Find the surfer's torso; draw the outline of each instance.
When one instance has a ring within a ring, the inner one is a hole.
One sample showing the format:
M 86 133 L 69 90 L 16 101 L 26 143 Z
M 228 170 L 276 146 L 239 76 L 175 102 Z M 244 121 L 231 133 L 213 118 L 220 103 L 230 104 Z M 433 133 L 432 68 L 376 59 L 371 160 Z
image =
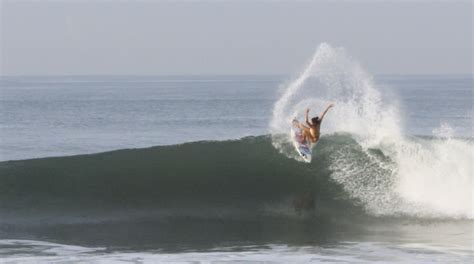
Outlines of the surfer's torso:
M 310 138 L 311 142 L 314 143 L 318 141 L 320 136 L 320 128 L 321 122 L 317 122 L 319 123 L 316 123 L 309 127 L 311 128 L 309 129 L 311 137 Z

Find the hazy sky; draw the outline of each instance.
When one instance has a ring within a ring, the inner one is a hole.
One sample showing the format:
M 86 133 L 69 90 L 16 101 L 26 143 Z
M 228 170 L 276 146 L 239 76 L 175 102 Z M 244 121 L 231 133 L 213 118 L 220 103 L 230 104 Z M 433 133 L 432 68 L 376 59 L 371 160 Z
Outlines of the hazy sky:
M 303 68 L 321 42 L 327 42 L 335 46 L 342 46 L 372 74 L 461 74 L 472 73 L 473 48 L 473 7 L 471 1 L 424 2 L 391 1 L 387 2 L 317 1 L 302 2 L 242 1 L 171 2 L 167 1 L 77 1 L 33 2 L 1 0 L 1 75 L 135 74 L 139 75 L 168 74 L 293 74 Z

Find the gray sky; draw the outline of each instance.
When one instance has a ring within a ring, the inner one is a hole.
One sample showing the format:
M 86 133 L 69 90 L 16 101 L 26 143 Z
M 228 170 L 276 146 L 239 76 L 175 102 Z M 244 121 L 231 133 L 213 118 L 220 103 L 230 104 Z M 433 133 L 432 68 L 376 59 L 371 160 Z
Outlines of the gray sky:
M 137 2 L 85 1 L 33 2 L 1 0 L 1 66 L 0 71 L 2 75 L 52 75 L 119 74 L 153 75 L 184 74 L 293 74 L 299 71 L 310 58 L 319 43 L 324 42 L 343 47 L 372 74 L 472 74 L 473 37 L 472 18 L 473 9 L 471 1 L 442 2 L 361 2 L 344 1 L 333 4 L 329 1 L 291 2 L 251 1 L 239 2 L 233 1 L 181 2 L 155 1 Z

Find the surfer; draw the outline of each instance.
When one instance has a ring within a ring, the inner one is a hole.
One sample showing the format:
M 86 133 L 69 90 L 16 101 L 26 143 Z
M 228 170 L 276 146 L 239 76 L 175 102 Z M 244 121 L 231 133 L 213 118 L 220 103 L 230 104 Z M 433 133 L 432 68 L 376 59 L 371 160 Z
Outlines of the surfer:
M 314 143 L 315 143 L 319 140 L 320 136 L 320 129 L 321 123 L 324 117 L 330 108 L 331 108 L 335 105 L 332 103 L 327 106 L 327 108 L 321 113 L 320 117 L 316 116 L 312 118 L 310 123 L 309 118 L 309 114 L 310 108 L 307 108 L 305 114 L 305 120 L 308 127 L 304 125 L 299 123 L 296 119 L 294 120 L 293 121 L 293 125 L 298 128 L 302 130 L 301 136 L 299 139 L 301 143 L 303 142 L 307 142 L 309 139 L 309 142 Z

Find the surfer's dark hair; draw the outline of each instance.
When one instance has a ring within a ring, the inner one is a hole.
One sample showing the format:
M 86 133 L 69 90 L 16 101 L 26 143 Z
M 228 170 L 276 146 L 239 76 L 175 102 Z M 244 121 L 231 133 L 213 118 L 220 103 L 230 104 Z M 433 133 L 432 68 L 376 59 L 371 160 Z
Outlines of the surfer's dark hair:
M 312 123 L 316 123 L 320 122 L 320 120 L 318 116 L 314 117 L 311 119 Z

